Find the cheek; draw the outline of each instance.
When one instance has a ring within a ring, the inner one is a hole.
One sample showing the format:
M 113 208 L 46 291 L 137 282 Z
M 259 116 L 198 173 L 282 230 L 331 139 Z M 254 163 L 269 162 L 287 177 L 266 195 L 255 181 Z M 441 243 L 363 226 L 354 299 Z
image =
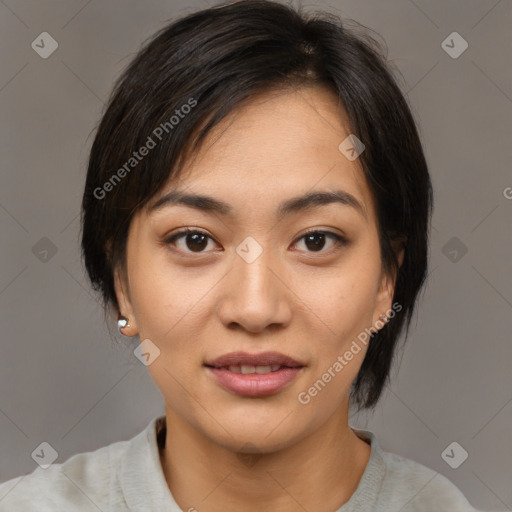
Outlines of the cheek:
M 144 258 L 139 258 L 137 267 L 133 269 L 131 279 L 134 312 L 136 316 L 141 340 L 150 339 L 160 350 L 159 356 L 147 368 L 157 386 L 165 397 L 175 408 L 186 411 L 190 406 L 190 395 L 194 396 L 193 386 L 187 385 L 187 393 L 183 393 L 182 385 L 194 378 L 194 372 L 197 371 L 198 355 L 201 351 L 201 341 L 204 336 L 204 311 L 207 288 L 198 285 L 187 271 L 179 271 L 152 255 L 146 254 Z
M 350 387 L 360 368 L 368 348 L 369 335 L 365 330 L 371 328 L 380 275 L 380 260 L 375 259 L 375 252 L 371 249 L 365 252 L 359 251 L 348 258 L 330 274 L 316 280 L 317 284 L 312 294 L 311 279 L 301 279 L 301 292 L 314 315 L 308 317 L 322 320 L 316 335 L 318 342 L 315 349 L 315 361 L 312 367 L 311 387 L 303 389 L 301 397 L 311 401 L 308 406 L 318 418 L 323 418 L 326 413 L 339 405 L 346 397 Z
M 179 267 L 166 256 L 164 251 L 144 252 L 140 254 L 138 261 L 132 270 L 130 285 L 132 292 L 132 301 L 141 340 L 149 339 L 160 348 L 160 358 L 148 368 L 156 381 L 171 384 L 168 380 L 170 376 L 164 368 L 178 379 L 184 378 L 197 367 L 197 358 L 202 352 L 202 343 L 208 331 L 214 309 L 212 305 L 212 297 L 224 273 L 210 267 Z
M 297 294 L 309 309 L 325 325 L 322 329 L 323 335 L 326 339 L 335 335 L 335 340 L 341 343 L 346 342 L 348 337 L 355 335 L 366 327 L 370 327 L 376 302 L 381 270 L 380 260 L 376 259 L 374 249 L 355 251 L 328 272 L 324 269 L 306 273 L 297 280 Z

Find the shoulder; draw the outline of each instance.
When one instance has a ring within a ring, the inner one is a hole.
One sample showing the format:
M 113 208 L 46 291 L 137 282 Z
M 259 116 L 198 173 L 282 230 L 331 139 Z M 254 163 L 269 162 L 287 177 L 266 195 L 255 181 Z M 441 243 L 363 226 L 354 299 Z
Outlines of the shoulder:
M 470 504 L 461 491 L 447 478 L 441 474 L 417 462 L 394 453 L 379 451 L 386 465 L 386 472 L 383 484 L 383 491 L 390 506 L 399 508 L 403 512 L 421 512 L 435 510 L 439 512 L 478 512 Z
M 119 441 L 93 451 L 76 454 L 60 464 L 53 464 L 45 469 L 39 467 L 31 473 L 0 483 L 0 512 L 30 512 L 34 511 L 43 512 L 53 512 L 57 510 L 77 511 L 108 510 L 110 480 L 128 446 L 131 441 Z

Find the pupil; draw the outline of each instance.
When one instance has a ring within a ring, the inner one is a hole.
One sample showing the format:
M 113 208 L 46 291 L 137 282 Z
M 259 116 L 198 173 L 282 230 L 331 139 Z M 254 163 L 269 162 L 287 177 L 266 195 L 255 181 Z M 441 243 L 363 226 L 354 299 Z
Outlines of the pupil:
M 306 237 L 306 245 L 310 248 L 312 247 L 318 249 L 322 249 L 325 241 L 324 238 L 325 238 L 325 234 L 321 233 L 314 233 L 316 234 L 311 234 Z M 308 243 L 308 241 L 313 241 L 311 240 L 315 240 L 311 247 Z M 318 237 L 321 237 L 321 240 L 318 239 Z
M 193 234 L 187 235 L 187 247 L 191 250 L 199 249 L 200 250 L 205 248 L 207 244 L 206 235 L 200 234 L 201 233 L 197 233 Z M 194 240 L 193 244 L 197 244 L 192 246 L 188 243 L 190 239 Z M 202 245 L 200 241 L 198 244 L 198 242 L 202 236 Z

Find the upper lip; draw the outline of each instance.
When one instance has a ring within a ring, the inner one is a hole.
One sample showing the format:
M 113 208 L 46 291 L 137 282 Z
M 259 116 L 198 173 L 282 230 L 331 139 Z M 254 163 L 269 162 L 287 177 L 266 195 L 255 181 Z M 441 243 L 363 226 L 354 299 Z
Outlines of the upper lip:
M 225 354 L 215 359 L 205 362 L 205 365 L 220 368 L 232 366 L 250 365 L 255 366 L 268 366 L 277 365 L 289 367 L 301 367 L 305 365 L 292 358 L 278 352 L 264 352 L 257 354 L 252 354 L 239 351 Z

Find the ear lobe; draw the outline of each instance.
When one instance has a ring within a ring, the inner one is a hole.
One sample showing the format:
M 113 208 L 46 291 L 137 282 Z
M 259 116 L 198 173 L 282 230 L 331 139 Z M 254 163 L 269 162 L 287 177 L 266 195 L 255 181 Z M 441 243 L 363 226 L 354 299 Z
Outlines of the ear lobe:
M 394 290 L 395 278 L 386 271 L 382 276 L 378 294 L 378 300 L 386 302 L 391 302 L 394 294 Z
M 129 295 L 126 276 L 122 275 L 122 272 L 117 266 L 114 270 L 114 286 L 119 308 L 118 314 L 127 317 L 130 325 L 130 331 L 138 332 L 134 314 Z
M 392 248 L 397 260 L 398 268 L 394 269 L 392 278 L 393 284 L 393 292 L 395 287 L 398 273 L 403 263 L 404 259 L 405 250 L 406 242 L 406 237 L 402 237 L 394 239 L 391 243 Z
M 403 242 L 395 243 L 393 244 L 393 248 L 395 252 L 397 259 L 399 268 L 402 266 L 404 258 L 405 250 L 405 239 Z
M 392 243 L 392 247 L 396 256 L 398 264 L 398 268 L 385 272 L 383 272 L 378 293 L 378 300 L 379 306 L 382 312 L 390 308 L 391 306 L 394 294 L 398 273 L 403 263 L 405 251 L 405 239 L 395 239 Z

